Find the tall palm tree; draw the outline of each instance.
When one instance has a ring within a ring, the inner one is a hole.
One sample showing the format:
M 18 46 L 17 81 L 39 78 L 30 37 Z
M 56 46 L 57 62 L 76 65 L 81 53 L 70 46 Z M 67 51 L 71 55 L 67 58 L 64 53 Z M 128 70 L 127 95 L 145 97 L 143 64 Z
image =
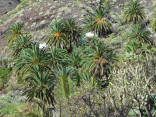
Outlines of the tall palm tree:
M 144 29 L 142 25 L 138 24 L 136 24 L 132 26 L 132 31 L 128 34 L 128 38 L 131 40 L 133 40 L 133 39 L 138 41 L 141 43 L 139 44 L 147 43 L 151 43 L 151 40 L 149 38 L 150 32 Z
M 20 52 L 25 49 L 28 48 L 32 47 L 31 46 L 31 42 L 30 39 L 31 41 L 31 36 L 25 35 L 21 35 L 18 37 L 17 38 L 16 42 L 15 40 L 11 47 L 12 53 L 14 57 L 15 57 L 19 56 Z
M 135 24 L 139 22 L 143 19 L 145 18 L 144 8 L 142 7 L 138 0 L 134 0 L 136 1 L 130 1 L 128 5 L 125 7 L 124 16 L 125 22 L 129 23 L 132 22 L 134 23 L 132 24 Z
M 24 27 L 20 24 L 19 23 L 12 25 L 9 31 L 7 39 L 8 37 L 8 40 L 7 41 L 9 46 L 13 44 L 13 43 L 17 38 L 18 36 L 22 34 L 22 27 Z
M 81 29 L 76 23 L 75 19 L 67 19 L 63 22 L 64 24 L 64 31 L 66 39 L 69 40 L 69 50 L 71 53 L 73 46 L 77 45 L 79 40 L 80 40 L 81 33 Z
M 156 7 L 153 14 L 152 18 L 151 16 L 150 25 L 154 32 L 155 31 L 156 33 Z
M 64 24 L 60 21 L 56 21 L 52 24 L 51 29 L 51 34 L 47 42 L 47 44 L 51 47 L 61 48 L 65 48 L 68 40 L 66 39 L 65 38 L 63 30 L 64 30 Z
M 28 100 L 31 101 L 36 98 L 37 98 L 43 101 L 43 103 L 45 106 L 48 105 L 50 107 L 54 106 L 54 96 L 53 92 L 55 84 L 55 79 L 54 79 L 49 71 L 44 71 L 43 67 L 38 65 L 34 65 L 30 71 L 26 74 L 24 80 L 25 78 L 24 82 L 25 81 L 27 85 L 26 91 L 24 93 L 27 97 Z
M 106 19 L 106 14 L 105 10 L 101 9 L 103 8 L 100 8 L 96 9 L 92 14 L 91 12 L 90 18 L 89 16 L 86 20 L 86 30 L 89 31 L 93 31 L 101 37 L 101 36 L 105 36 L 106 34 L 110 33 L 112 28 L 111 24 L 107 18 Z
M 17 73 L 21 73 L 23 74 L 31 69 L 33 65 L 40 65 L 45 68 L 48 68 L 49 61 L 49 57 L 50 57 L 48 52 L 44 49 L 40 49 L 38 44 L 32 44 L 32 47 L 30 48 L 28 48 L 24 50 L 20 53 L 20 55 L 15 61 L 15 71 L 16 69 Z
M 68 98 L 70 94 L 72 91 L 72 87 L 71 76 L 72 76 L 74 72 L 72 68 L 66 67 L 64 67 L 60 66 L 59 68 L 58 66 L 58 70 L 57 68 L 54 73 L 55 73 L 56 80 L 57 79 L 60 83 L 60 88 L 63 96 L 67 98 Z

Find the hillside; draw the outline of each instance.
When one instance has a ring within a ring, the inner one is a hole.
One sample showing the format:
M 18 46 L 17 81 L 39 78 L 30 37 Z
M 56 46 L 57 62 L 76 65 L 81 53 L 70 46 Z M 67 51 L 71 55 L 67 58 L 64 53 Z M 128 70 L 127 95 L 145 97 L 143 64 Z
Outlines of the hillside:
M 60 0 L 56 1 L 50 0 L 23 0 L 16 8 L 0 17 L 0 46 L 1 56 L 5 57 L 7 52 L 4 50 L 7 50 L 6 45 L 6 41 L 5 34 L 6 32 L 12 24 L 17 23 L 21 23 L 33 36 L 34 40 L 42 41 L 47 38 L 49 34 L 48 32 L 49 26 L 53 19 L 58 19 L 75 18 L 81 26 L 83 24 L 86 14 L 88 14 L 87 11 L 92 11 L 92 7 L 93 9 L 97 4 L 98 0 L 79 0 L 81 1 L 73 0 Z M 129 1 L 127 0 L 110 0 L 111 5 L 111 16 L 113 17 L 117 16 L 119 17 L 122 15 L 121 12 L 123 10 L 124 4 L 125 4 Z M 146 8 L 147 19 L 151 16 L 151 12 L 154 8 L 154 6 L 156 2 L 155 0 L 145 0 L 147 1 L 142 0 L 141 3 L 143 3 Z M 17 5 L 17 0 L 16 2 L 14 1 Z
M 0 3 L 0 117 L 156 117 L 156 0 L 5 0 L 1 0 Z

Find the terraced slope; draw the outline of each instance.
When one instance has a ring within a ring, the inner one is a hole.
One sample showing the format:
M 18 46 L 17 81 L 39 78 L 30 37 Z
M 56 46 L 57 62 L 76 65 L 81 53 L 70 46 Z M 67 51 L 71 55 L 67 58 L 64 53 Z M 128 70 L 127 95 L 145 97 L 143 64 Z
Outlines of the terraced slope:
M 6 41 L 5 36 L 6 32 L 13 23 L 15 23 L 19 22 L 24 25 L 25 28 L 33 35 L 33 39 L 35 40 L 42 41 L 47 38 L 49 29 L 49 24 L 55 19 L 74 18 L 77 20 L 80 25 L 83 24 L 87 10 L 91 10 L 94 8 L 93 7 L 97 6 L 97 1 L 99 0 L 59 0 L 55 1 L 51 0 L 28 0 L 28 2 L 24 2 L 17 6 L 15 9 L 0 17 L 0 48 L 1 56 L 3 57 L 7 55 Z M 111 15 L 116 14 L 121 15 L 121 11 L 124 5 L 129 0 L 111 0 L 112 10 Z M 154 0 L 142 0 L 142 3 L 149 9 L 145 12 L 150 15 L 150 11 L 154 8 L 153 7 L 156 3 L 156 1 Z

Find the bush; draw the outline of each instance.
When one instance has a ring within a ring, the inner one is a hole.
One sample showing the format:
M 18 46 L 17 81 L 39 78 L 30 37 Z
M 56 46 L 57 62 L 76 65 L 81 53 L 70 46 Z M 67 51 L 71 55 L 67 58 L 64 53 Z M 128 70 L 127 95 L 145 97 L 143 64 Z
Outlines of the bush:
M 3 88 L 10 78 L 11 76 L 11 69 L 13 68 L 7 67 L 0 67 L 0 88 Z

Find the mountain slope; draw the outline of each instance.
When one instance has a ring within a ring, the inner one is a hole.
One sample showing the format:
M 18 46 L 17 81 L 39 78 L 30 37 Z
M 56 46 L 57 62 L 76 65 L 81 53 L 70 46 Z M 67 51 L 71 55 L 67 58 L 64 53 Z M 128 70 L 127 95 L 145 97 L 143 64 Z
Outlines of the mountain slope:
M 92 10 L 93 7 L 97 6 L 97 1 L 99 0 L 58 0 L 53 2 L 53 0 L 26 0 L 28 1 L 23 0 L 15 9 L 0 17 L 0 48 L 1 54 L 0 56 L 6 56 L 7 52 L 4 50 L 7 50 L 6 46 L 6 42 L 5 35 L 10 26 L 15 23 L 20 23 L 24 25 L 24 26 L 30 33 L 33 37 L 34 40 L 42 41 L 47 38 L 50 24 L 52 20 L 57 19 L 71 18 L 75 18 L 81 26 L 81 24 L 83 24 L 85 17 L 83 17 L 87 14 L 87 10 Z M 115 13 L 119 15 L 120 16 L 121 15 L 121 11 L 123 7 L 127 0 L 111 0 L 112 10 L 111 14 Z M 154 1 L 150 0 L 146 1 L 142 0 L 142 3 L 147 6 L 148 6 L 147 14 L 152 10 L 155 3 Z

